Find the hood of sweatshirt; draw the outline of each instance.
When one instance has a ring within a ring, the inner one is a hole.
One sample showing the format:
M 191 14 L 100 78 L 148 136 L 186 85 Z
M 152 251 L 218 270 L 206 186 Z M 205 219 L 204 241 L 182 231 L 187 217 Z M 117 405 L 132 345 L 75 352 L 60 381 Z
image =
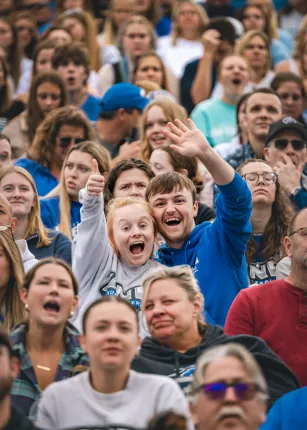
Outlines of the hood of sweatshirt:
M 168 244 L 163 244 L 160 248 L 157 254 L 157 260 L 161 263 L 170 266 L 183 264 L 196 265 L 197 252 L 199 243 L 203 236 L 205 231 L 210 227 L 211 223 L 209 222 L 204 222 L 194 227 L 194 228 L 186 239 L 183 245 L 180 249 L 171 248 L 166 245 Z
M 16 240 L 16 243 L 19 249 L 24 267 L 25 272 L 29 271 L 29 270 L 39 261 L 35 259 L 35 257 L 30 251 L 28 247 L 27 241 L 23 239 L 19 239 L 21 240 Z

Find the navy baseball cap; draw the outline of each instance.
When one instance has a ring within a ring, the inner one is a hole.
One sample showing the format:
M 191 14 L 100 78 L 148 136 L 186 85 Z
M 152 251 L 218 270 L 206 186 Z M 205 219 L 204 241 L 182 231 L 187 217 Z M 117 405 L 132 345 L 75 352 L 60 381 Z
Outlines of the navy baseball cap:
M 301 123 L 295 120 L 294 118 L 290 117 L 287 117 L 275 122 L 270 125 L 269 132 L 264 146 L 268 146 L 271 140 L 280 132 L 289 129 L 297 131 L 301 136 L 303 140 L 307 141 L 307 128 Z
M 135 85 L 128 83 L 118 83 L 109 88 L 104 95 L 100 103 L 101 111 L 116 111 L 121 108 L 126 109 L 137 109 L 143 111 L 149 102 L 143 89 Z

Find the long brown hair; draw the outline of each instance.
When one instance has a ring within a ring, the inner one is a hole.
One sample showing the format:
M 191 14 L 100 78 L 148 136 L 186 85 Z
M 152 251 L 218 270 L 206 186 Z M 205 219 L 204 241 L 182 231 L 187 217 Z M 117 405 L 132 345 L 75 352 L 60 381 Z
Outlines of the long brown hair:
M 1 300 L 0 305 L 1 312 L 4 317 L 3 325 L 7 331 L 11 331 L 13 327 L 22 322 L 25 317 L 25 313 L 24 306 L 20 298 L 20 292 L 23 284 L 24 270 L 22 260 L 19 250 L 13 238 L 8 232 L 5 231 L 0 233 L 0 246 L 3 250 L 10 265 L 10 277 Z
M 117 38 L 119 30 L 115 21 L 113 18 L 112 13 L 116 7 L 117 1 L 119 0 L 111 0 L 109 6 L 106 17 L 104 25 L 103 33 L 104 35 L 104 44 L 107 45 L 116 45 L 117 41 Z M 134 14 L 135 2 L 135 0 L 126 0 L 127 6 L 127 8 L 130 3 L 130 8 L 132 16 Z
M 66 85 L 62 77 L 56 71 L 50 70 L 51 71 L 41 72 L 33 79 L 30 90 L 26 113 L 26 121 L 28 129 L 29 140 L 31 143 L 34 138 L 36 131 L 43 119 L 44 119 L 37 101 L 37 91 L 40 85 L 44 83 L 50 83 L 58 87 L 60 91 L 61 96 L 59 108 L 66 105 L 68 99 Z
M 43 198 L 46 199 L 55 196 L 60 196 L 59 206 L 60 204 L 60 222 L 58 231 L 64 233 L 68 238 L 72 239 L 71 230 L 71 217 L 70 213 L 71 207 L 71 200 L 67 192 L 65 184 L 64 170 L 69 158 L 70 154 L 75 151 L 81 151 L 79 152 L 90 154 L 92 158 L 97 160 L 98 165 L 100 174 L 104 174 L 109 172 L 110 168 L 110 158 L 107 150 L 97 143 L 95 142 L 87 141 L 76 145 L 70 149 L 64 161 L 59 185 L 46 196 Z
M 140 55 L 135 61 L 133 75 L 133 83 L 137 84 L 136 83 L 136 75 L 140 66 L 142 59 L 147 58 L 153 57 L 157 59 L 160 63 L 160 68 L 161 66 L 163 76 L 161 88 L 165 90 L 170 92 L 170 84 L 169 86 L 167 71 L 163 61 L 159 55 L 155 52 L 154 51 L 150 51 Z
M 16 90 L 17 88 L 21 73 L 21 62 L 22 58 L 21 49 L 19 43 L 17 32 L 11 20 L 2 16 L 0 20 L 4 22 L 9 26 L 12 33 L 12 43 L 10 47 L 6 51 L 7 57 L 7 61 L 9 65 L 10 69 L 9 70 L 14 82 Z
M 9 76 L 8 70 L 8 66 L 5 59 L 1 57 L 0 56 L 0 61 L 3 71 L 4 77 L 4 81 L 3 85 L 0 89 L 0 112 L 6 112 L 10 107 L 12 103 L 12 100 L 11 91 L 8 78 Z
M 68 125 L 78 127 L 83 127 L 85 133 L 84 140 L 95 140 L 95 133 L 89 121 L 86 117 L 85 114 L 76 107 L 69 105 L 53 111 L 43 120 L 37 130 L 33 141 L 27 153 L 28 158 L 36 161 L 48 169 L 51 169 L 52 165 L 52 153 L 55 145 L 56 139 L 60 129 L 63 125 Z
M 16 173 L 22 176 L 29 182 L 34 193 L 34 200 L 28 218 L 27 228 L 25 234 L 25 239 L 27 239 L 37 233 L 39 240 L 36 248 L 47 246 L 51 243 L 51 239 L 48 236 L 48 230 L 44 226 L 41 219 L 40 214 L 40 210 L 39 199 L 35 183 L 31 175 L 26 170 L 21 167 L 12 165 L 1 167 L 0 172 L 0 183 L 3 178 L 8 175 L 12 173 Z
M 278 262 L 281 259 L 284 253 L 283 246 L 283 239 L 287 234 L 288 224 L 294 213 L 289 200 L 281 188 L 277 178 L 275 185 L 276 187 L 275 199 L 272 205 L 272 213 L 269 221 L 265 227 L 261 241 L 264 246 L 261 250 L 261 255 L 265 260 L 274 256 Z M 257 243 L 252 235 L 248 243 L 246 253 L 246 258 L 248 263 L 252 262 L 255 256 L 257 247 Z M 250 159 L 243 162 L 237 169 L 237 171 L 241 176 L 243 167 L 251 163 L 263 163 L 270 167 L 271 167 L 267 161 L 260 159 Z

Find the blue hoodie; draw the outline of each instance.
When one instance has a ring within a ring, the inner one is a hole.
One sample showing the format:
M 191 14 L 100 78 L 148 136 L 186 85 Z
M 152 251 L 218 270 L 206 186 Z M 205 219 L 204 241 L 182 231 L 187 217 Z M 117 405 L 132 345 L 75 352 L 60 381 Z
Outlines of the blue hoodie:
M 205 222 L 195 227 L 187 238 L 181 249 L 169 248 L 165 243 L 158 252 L 158 261 L 168 266 L 173 266 L 187 264 L 193 269 L 201 290 L 205 298 L 206 312 L 215 323 L 223 326 L 229 309 L 234 299 L 240 290 L 248 286 L 247 264 L 245 257 L 246 247 L 252 231 L 250 220 L 252 209 L 251 195 L 248 186 L 237 172 L 232 182 L 226 185 L 219 186 L 219 194 L 216 201 L 216 218 L 213 223 Z
M 277 401 L 268 413 L 266 422 L 261 426 L 261 430 L 307 430 L 307 411 L 306 407 L 307 401 L 307 386 L 284 395 Z
M 14 163 L 18 166 L 23 168 L 29 172 L 33 178 L 37 189 L 38 194 L 40 197 L 44 196 L 54 189 L 58 184 L 59 181 L 57 179 L 48 169 L 44 167 L 39 163 L 35 161 L 25 158 L 20 158 Z

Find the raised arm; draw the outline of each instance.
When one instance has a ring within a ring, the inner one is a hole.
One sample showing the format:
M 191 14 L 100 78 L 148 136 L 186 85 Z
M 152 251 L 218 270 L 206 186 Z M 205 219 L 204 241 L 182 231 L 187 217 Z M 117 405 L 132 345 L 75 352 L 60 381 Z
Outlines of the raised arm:
M 79 200 L 83 205 L 81 209 L 81 222 L 78 226 L 73 255 L 73 270 L 81 286 L 84 285 L 90 285 L 96 275 L 100 265 L 106 265 L 110 260 L 113 253 L 111 246 L 109 245 L 107 229 L 104 211 L 103 191 L 104 185 L 104 178 L 99 172 L 98 165 L 96 160 L 92 160 L 93 166 L 93 171 L 87 182 L 86 188 L 80 191 Z
M 171 123 L 167 123 L 171 130 L 171 131 L 166 130 L 164 133 L 173 141 L 175 142 L 175 145 L 171 145 L 172 148 L 181 154 L 185 156 L 198 158 L 204 165 L 212 176 L 217 185 L 225 185 L 230 183 L 233 179 L 235 174 L 234 169 L 217 154 L 209 144 L 207 140 L 200 130 L 195 125 L 191 119 L 188 119 L 189 128 L 179 120 L 175 120 L 175 124 Z

